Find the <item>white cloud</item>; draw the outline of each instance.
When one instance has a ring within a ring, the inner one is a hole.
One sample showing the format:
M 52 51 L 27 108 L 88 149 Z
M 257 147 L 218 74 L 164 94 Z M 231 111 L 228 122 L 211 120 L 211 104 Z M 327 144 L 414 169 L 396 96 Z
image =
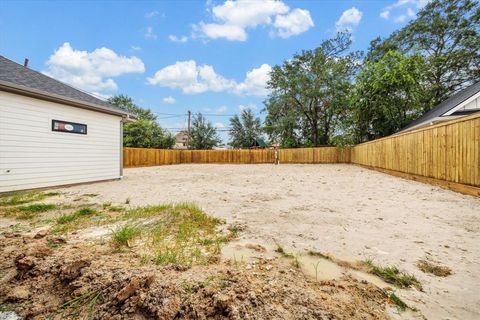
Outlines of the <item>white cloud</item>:
M 283 1 L 269 0 L 258 1 L 246 0 L 240 0 L 236 1 L 228 0 L 223 3 L 212 7 L 208 6 L 207 12 L 211 12 L 214 22 L 210 23 L 200 22 L 193 26 L 194 37 L 204 37 L 212 39 L 216 39 L 223 38 L 232 41 L 246 41 L 248 37 L 247 30 L 248 28 L 252 29 L 258 26 L 271 26 L 275 29 L 275 33 L 285 38 L 302 33 L 314 26 L 308 10 L 296 9 L 292 11 Z
M 154 31 L 153 27 L 149 26 L 150 27 L 147 27 L 145 32 L 144 35 L 145 38 L 148 39 L 156 40 L 157 38 L 157 36 Z
M 91 52 L 72 49 L 70 43 L 66 42 L 54 52 L 46 63 L 47 67 L 44 73 L 52 77 L 87 91 L 93 92 L 114 91 L 118 89 L 116 82 L 111 78 L 129 73 L 143 73 L 145 69 L 143 62 L 135 56 L 129 57 L 119 55 L 112 50 L 104 47 L 96 49 Z
M 214 127 L 218 129 L 222 129 L 225 128 L 225 125 L 223 124 L 224 123 L 218 122 L 214 124 Z
M 176 103 L 176 99 L 174 97 L 170 96 L 166 97 L 165 97 L 162 99 L 163 103 L 168 104 L 174 104 Z
M 225 24 L 214 24 L 216 23 L 206 24 L 201 21 L 198 25 L 194 25 L 194 31 L 198 31 L 205 36 L 211 39 L 215 39 L 224 38 L 231 41 L 246 41 L 248 36 L 244 28 L 238 26 Z
M 379 16 L 388 21 L 391 17 L 395 23 L 403 23 L 410 19 L 415 17 L 416 13 L 432 0 L 397 0 L 397 1 L 388 6 L 383 9 Z
M 395 16 L 394 22 L 397 23 L 402 23 L 406 21 L 407 17 L 406 15 L 400 15 L 396 17 Z
M 143 49 L 139 46 L 131 46 L 131 50 L 136 51 L 140 51 Z
M 170 41 L 174 42 L 185 43 L 188 41 L 188 37 L 186 36 L 182 36 L 178 37 L 175 35 L 169 35 L 169 37 L 168 37 Z
M 270 77 L 270 73 L 272 69 L 268 64 L 262 64 L 259 68 L 255 68 L 251 70 L 246 73 L 246 77 L 244 81 L 236 86 L 234 91 L 238 94 L 254 95 L 259 96 L 264 96 L 268 95 L 267 83 Z
M 187 61 L 177 61 L 175 64 L 167 66 L 157 71 L 153 77 L 147 78 L 147 82 L 151 85 L 156 85 L 173 89 L 181 89 L 184 94 L 192 94 L 207 92 L 207 91 L 220 92 L 226 91 L 241 95 L 252 95 L 263 96 L 268 94 L 266 86 L 271 68 L 268 64 L 264 64 L 247 72 L 244 82 L 237 83 L 235 80 L 228 79 L 217 73 L 211 65 L 199 65 L 192 59 Z
M 274 26 L 278 31 L 278 35 L 283 38 L 287 38 L 291 36 L 300 34 L 306 31 L 310 28 L 314 26 L 313 21 L 308 10 L 299 9 L 295 9 L 286 15 L 276 15 Z
M 337 32 L 340 31 L 351 31 L 353 27 L 357 26 L 360 22 L 362 18 L 363 14 L 363 13 L 353 6 L 351 9 L 345 10 L 337 21 L 336 24 L 336 28 Z
M 159 11 L 154 10 L 154 11 L 149 12 L 145 14 L 145 17 L 148 18 L 152 18 L 160 14 Z
M 386 20 L 388 20 L 390 15 L 390 11 L 389 10 L 385 10 L 380 13 L 380 17 Z

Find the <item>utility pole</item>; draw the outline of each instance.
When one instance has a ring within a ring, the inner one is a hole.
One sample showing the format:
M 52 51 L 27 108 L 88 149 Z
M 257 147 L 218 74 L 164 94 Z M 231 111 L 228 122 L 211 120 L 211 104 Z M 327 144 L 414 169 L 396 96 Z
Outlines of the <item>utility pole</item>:
M 188 127 L 187 142 L 187 149 L 190 149 L 190 143 L 189 145 L 190 139 L 190 129 L 191 117 L 191 113 L 189 109 L 188 111 L 188 120 L 187 124 L 188 122 L 187 129 Z

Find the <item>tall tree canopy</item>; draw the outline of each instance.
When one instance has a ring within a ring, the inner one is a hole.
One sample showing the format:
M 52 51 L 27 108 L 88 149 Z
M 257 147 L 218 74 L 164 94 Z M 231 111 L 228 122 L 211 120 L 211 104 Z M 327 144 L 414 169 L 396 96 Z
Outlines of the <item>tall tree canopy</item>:
M 205 117 L 199 112 L 197 115 L 193 117 L 190 133 L 189 142 L 189 147 L 192 149 L 211 149 L 215 146 L 219 144 L 221 141 L 214 126 L 213 126 L 211 122 L 207 121 Z
M 367 57 L 368 61 L 378 60 L 391 50 L 398 50 L 404 54 L 413 55 L 418 54 L 425 58 L 426 65 L 424 82 L 422 84 L 426 93 L 422 102 L 423 113 L 448 98 L 452 94 L 480 80 L 480 2 L 476 0 L 434 0 L 427 4 L 418 14 L 417 18 L 400 30 L 383 40 L 377 38 L 372 42 Z
M 246 109 L 241 112 L 241 116 L 235 115 L 230 119 L 230 124 L 231 128 L 229 134 L 231 139 L 230 144 L 233 148 L 247 148 L 251 147 L 257 138 L 261 135 L 262 131 L 260 118 L 254 116 L 251 109 Z
M 108 102 L 122 109 L 135 115 L 140 119 L 156 121 L 157 116 L 149 109 L 145 109 L 138 106 L 134 103 L 133 99 L 125 95 L 121 94 L 112 97 L 108 99 Z
M 268 83 L 271 93 L 266 103 L 267 116 L 266 121 L 266 131 L 272 140 L 280 140 L 281 146 L 296 146 L 307 145 L 316 146 L 329 144 L 337 129 L 339 122 L 348 110 L 348 99 L 352 84 L 352 80 L 356 67 L 356 63 L 360 57 L 359 53 L 346 53 L 351 43 L 350 33 L 339 33 L 335 38 L 324 41 L 317 49 L 305 51 L 284 62 L 282 66 L 275 66 L 270 75 L 271 79 Z
M 361 70 L 356 79 L 355 89 L 351 103 L 355 137 L 356 142 L 361 142 L 393 134 L 415 119 L 422 115 L 421 101 L 425 93 L 420 85 L 425 79 L 425 64 L 422 57 L 416 55 L 409 57 L 395 51 L 389 51 L 377 61 L 368 61 Z
M 144 109 L 136 105 L 131 98 L 125 95 L 117 95 L 109 99 L 108 102 L 115 105 L 124 110 L 134 114 L 139 118 L 137 120 L 125 123 L 123 127 L 123 146 L 128 147 L 155 148 L 169 149 L 173 147 L 175 143 L 175 138 L 169 133 L 160 127 L 160 126 L 156 121 L 156 115 L 149 109 Z

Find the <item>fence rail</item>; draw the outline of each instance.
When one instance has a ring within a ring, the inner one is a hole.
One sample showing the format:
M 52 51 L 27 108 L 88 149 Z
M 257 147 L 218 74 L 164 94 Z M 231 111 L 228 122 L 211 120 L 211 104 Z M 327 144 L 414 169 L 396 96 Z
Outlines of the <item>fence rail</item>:
M 357 164 L 441 180 L 451 182 L 480 187 L 480 113 L 421 129 L 410 131 L 357 145 L 351 149 L 351 162 Z
M 124 163 L 124 167 L 130 167 L 151 166 L 175 164 L 200 163 L 237 164 L 251 164 L 274 163 L 275 159 L 275 151 L 270 149 L 254 150 L 169 150 L 161 149 L 129 148 L 125 147 L 123 153 Z M 350 162 L 350 149 L 340 149 L 333 147 L 316 148 L 284 149 L 279 150 L 279 159 L 281 163 L 346 163 Z
M 423 181 L 442 185 L 454 190 L 471 194 L 480 195 L 480 112 L 472 115 L 420 129 L 410 131 L 357 145 L 351 148 L 342 149 L 331 147 L 288 149 L 279 149 L 278 154 L 280 163 L 350 163 L 365 166 L 397 175 Z M 275 150 L 173 150 L 130 148 L 124 148 L 124 167 L 154 166 L 159 165 L 191 163 L 248 164 L 273 163 L 275 159 Z

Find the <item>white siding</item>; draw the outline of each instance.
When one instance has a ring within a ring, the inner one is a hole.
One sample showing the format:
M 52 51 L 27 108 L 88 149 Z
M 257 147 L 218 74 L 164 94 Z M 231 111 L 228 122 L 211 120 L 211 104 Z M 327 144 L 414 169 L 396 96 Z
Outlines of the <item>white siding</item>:
M 0 91 L 0 192 L 111 179 L 120 178 L 120 140 L 120 133 L 121 117 L 22 96 Z M 87 135 L 51 131 L 52 119 L 87 124 Z
M 479 97 L 470 102 L 463 107 L 456 111 L 465 111 L 477 109 L 480 109 L 480 95 Z

